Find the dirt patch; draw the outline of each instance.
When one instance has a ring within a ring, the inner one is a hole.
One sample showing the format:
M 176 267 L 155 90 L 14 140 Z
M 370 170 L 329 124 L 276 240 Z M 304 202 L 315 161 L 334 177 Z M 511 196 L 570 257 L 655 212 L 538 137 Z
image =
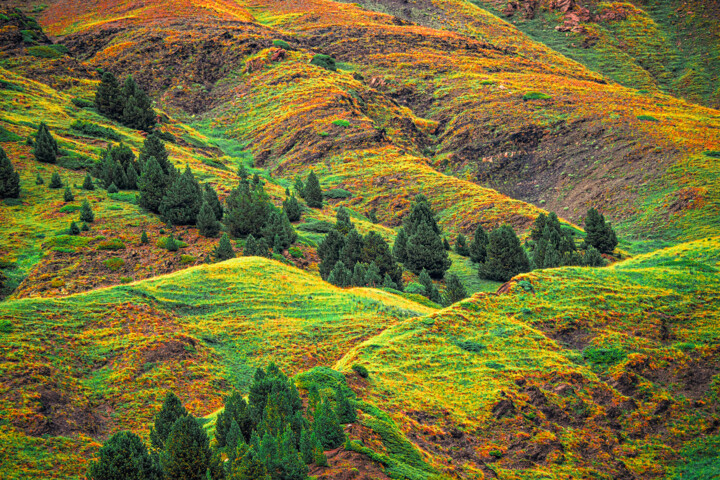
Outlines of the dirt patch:
M 319 467 L 315 465 L 311 465 L 309 474 L 317 478 L 321 478 L 337 480 L 373 480 L 377 479 L 382 480 L 391 479 L 384 472 L 380 464 L 373 461 L 366 456 L 356 452 L 347 450 L 343 447 L 325 452 L 328 462 L 328 467 Z
M 29 435 L 37 437 L 45 435 L 56 436 L 64 436 L 79 433 L 96 436 L 103 432 L 106 419 L 94 408 L 89 405 L 78 405 L 76 401 L 65 396 L 54 386 L 46 385 L 38 389 L 39 396 L 37 400 L 36 414 L 27 424 L 17 425 Z
M 183 337 L 178 340 L 172 340 L 166 343 L 155 346 L 149 350 L 144 351 L 142 355 L 144 363 L 154 363 L 168 361 L 180 361 L 192 357 L 195 351 L 196 341 L 189 337 Z

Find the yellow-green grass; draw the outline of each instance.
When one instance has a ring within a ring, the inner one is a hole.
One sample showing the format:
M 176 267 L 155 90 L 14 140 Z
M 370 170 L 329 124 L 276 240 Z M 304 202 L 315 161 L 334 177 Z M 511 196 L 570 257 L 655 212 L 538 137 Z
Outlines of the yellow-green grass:
M 603 268 L 563 268 L 538 271 L 516 277 L 509 290 L 500 295 L 480 293 L 466 301 L 428 316 L 410 319 L 375 336 L 351 350 L 335 367 L 346 373 L 355 362 L 366 366 L 370 375 L 365 397 L 390 412 L 410 438 L 424 437 L 419 446 L 436 444 L 440 449 L 425 449 L 434 466 L 449 469 L 453 463 L 452 449 L 445 450 L 430 436 L 457 428 L 470 437 L 472 448 L 479 458 L 491 462 L 490 450 L 501 451 L 503 458 L 493 465 L 503 478 L 526 478 L 533 475 L 559 479 L 564 475 L 617 475 L 612 459 L 618 455 L 632 472 L 641 477 L 667 474 L 682 458 L 672 446 L 700 439 L 717 414 L 711 406 L 717 393 L 709 382 L 698 392 L 684 384 L 680 372 L 719 364 L 720 321 L 719 298 L 720 237 L 680 245 Z M 618 420 L 627 436 L 622 444 L 612 441 L 606 415 L 610 408 L 626 402 L 630 396 L 638 407 Z M 562 446 L 562 462 L 556 453 L 544 461 L 515 470 L 525 451 L 548 443 Z M 493 407 L 506 398 L 514 402 L 516 410 L 505 420 L 495 418 Z M 569 425 L 542 409 L 553 404 L 575 419 Z M 583 452 L 583 444 L 608 445 L 606 452 Z M 530 390 L 530 386 L 541 389 L 549 405 L 542 405 Z M 666 399 L 674 406 L 668 414 L 659 414 L 658 406 Z M 576 423 L 579 404 L 588 415 Z M 525 443 L 520 452 L 510 447 L 519 440 Z M 429 414 L 420 422 L 412 411 Z M 624 389 L 626 379 L 637 384 L 629 390 Z M 599 355 L 616 355 L 605 364 Z M 572 394 L 563 393 L 569 384 Z M 470 462 L 465 473 L 475 468 Z
M 59 478 L 83 473 L 85 446 L 97 447 L 90 439 L 122 429 L 132 429 L 146 434 L 153 415 L 167 390 L 174 390 L 195 415 L 207 415 L 221 406 L 223 397 L 234 387 L 246 392 L 255 368 L 274 361 L 291 375 L 318 365 L 332 365 L 352 346 L 409 317 L 431 313 L 432 308 L 380 290 L 357 288 L 344 290 L 325 283 L 316 276 L 278 262 L 251 256 L 211 265 L 203 265 L 152 279 L 60 298 L 38 298 L 4 301 L 0 306 L 0 321 L 3 325 L 0 371 L 0 409 L 9 421 L 4 427 L 11 442 L 8 452 L 26 449 L 41 452 L 59 443 L 52 455 L 57 459 L 68 457 Z M 24 466 L 30 471 L 18 475 L 26 455 L 9 456 L 15 460 L 0 467 L 3 478 L 41 477 L 50 473 L 39 452 L 35 461 Z M 50 402 L 54 427 L 44 428 L 46 419 L 39 402 Z M 42 434 L 69 436 L 71 440 L 37 439 Z M 49 392 L 61 395 L 62 402 L 52 401 Z M 79 452 L 71 451 L 78 442 L 84 446 Z

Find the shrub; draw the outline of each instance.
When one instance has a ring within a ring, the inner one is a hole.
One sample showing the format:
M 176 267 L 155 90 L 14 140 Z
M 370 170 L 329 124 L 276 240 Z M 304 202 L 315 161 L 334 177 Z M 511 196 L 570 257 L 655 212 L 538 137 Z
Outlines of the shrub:
M 21 141 L 22 137 L 19 136 L 1 126 L 0 127 L 0 142 L 14 142 Z
M 549 95 L 544 93 L 538 92 L 530 92 L 523 95 L 523 101 L 538 100 L 547 100 L 553 98 Z
M 494 457 L 497 458 L 501 458 L 503 455 L 503 453 L 499 450 L 493 450 L 489 452 L 489 455 Z
M 111 239 L 102 241 L 96 246 L 96 250 L 113 251 L 124 249 L 125 247 L 124 243 L 119 239 Z
M 0 89 L 4 90 L 8 90 L 20 92 L 24 92 L 24 88 L 21 86 L 4 80 L 0 80 Z
M 107 189 L 107 193 L 110 194 L 114 194 L 119 192 L 118 187 L 114 184 L 116 183 L 111 183 L 109 187 Z
M 40 58 L 53 59 L 61 57 L 63 54 L 56 49 L 46 45 L 42 45 L 40 46 L 34 46 L 28 48 L 28 53 L 33 56 Z
M 0 333 L 7 334 L 12 333 L 13 329 L 12 321 L 8 320 L 3 320 L 1 321 L 0 322 Z
M 331 71 L 336 71 L 337 69 L 336 63 L 335 59 L 328 55 L 320 54 L 316 54 L 309 63 Z
M 406 286 L 405 291 L 407 293 L 424 295 L 425 293 L 425 287 L 422 285 L 416 282 L 411 282 L 410 284 Z
M 713 158 L 720 158 L 720 151 L 707 151 L 703 152 L 704 155 Z
M 92 122 L 77 120 L 70 125 L 71 129 L 83 134 L 94 137 L 103 138 L 118 141 L 122 139 L 121 135 L 115 130 L 111 128 L 101 126 Z
M 479 353 L 486 349 L 486 346 L 471 340 L 466 340 L 462 341 L 459 341 L 454 344 L 463 350 L 473 353 Z
M 350 122 L 348 120 L 342 119 L 337 119 L 339 120 L 334 120 L 332 123 L 337 126 L 348 127 L 350 126 Z
M 183 254 L 181 257 L 180 263 L 184 265 L 195 263 L 196 259 L 195 257 L 191 255 L 187 255 Z
M 583 350 L 583 357 L 589 362 L 594 364 L 609 365 L 618 363 L 626 357 L 626 353 L 620 348 L 598 348 L 588 347 Z
M 117 257 L 113 257 L 111 258 L 103 261 L 103 263 L 108 269 L 112 271 L 116 271 L 123 267 L 125 263 L 124 259 Z
M 61 178 L 58 172 L 57 171 L 52 174 L 50 183 L 48 184 L 49 188 L 54 189 L 58 189 L 63 187 L 62 179 Z
M 183 248 L 187 246 L 187 243 L 176 239 L 170 235 L 171 236 L 161 238 L 157 240 L 156 245 L 157 247 L 164 248 L 170 251 L 176 251 L 180 248 Z M 176 248 L 173 247 L 173 243 L 175 244 Z M 172 242 L 169 241 L 172 237 Z
M 366 367 L 362 365 L 358 364 L 355 364 L 351 367 L 353 371 L 355 371 L 360 377 L 364 378 L 368 378 L 369 377 L 369 373 Z
M 74 98 L 70 100 L 76 107 L 81 108 L 94 108 L 94 105 L 95 106 L 93 101 L 86 100 L 78 98 Z
M 655 122 L 659 122 L 660 121 L 656 118 L 652 116 L 648 115 L 641 115 L 637 116 L 637 119 L 641 121 Z
M 352 197 L 352 193 L 350 191 L 340 188 L 336 188 L 338 189 L 333 189 L 323 192 L 323 196 L 327 198 L 334 199 L 344 199 Z
M 290 247 L 288 251 L 290 255 L 294 258 L 304 258 L 305 256 L 303 252 L 303 251 L 296 247 Z
M 276 40 L 273 40 L 273 45 L 277 47 L 282 48 L 286 50 L 290 50 L 290 46 L 286 41 L 278 39 L 274 39 Z
M 334 229 L 334 224 L 330 222 L 326 221 L 314 221 L 303 223 L 296 227 L 298 230 L 316 233 L 328 233 Z

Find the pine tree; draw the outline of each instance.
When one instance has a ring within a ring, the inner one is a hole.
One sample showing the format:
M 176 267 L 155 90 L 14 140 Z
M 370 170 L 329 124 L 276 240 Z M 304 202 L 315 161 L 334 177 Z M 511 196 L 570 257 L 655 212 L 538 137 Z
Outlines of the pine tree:
M 486 250 L 488 241 L 488 237 L 482 225 L 478 224 L 471 244 L 469 248 L 471 261 L 475 263 L 484 263 L 486 259 Z
M 245 183 L 249 177 L 249 173 L 245 165 L 241 164 L 238 168 L 238 170 L 237 174 L 239 178 L 239 183 Z
M 398 286 L 392 279 L 388 274 L 385 274 L 383 281 L 383 283 L 382 288 L 398 290 Z
M 268 473 L 265 462 L 260 458 L 253 446 L 241 445 L 238 450 L 235 456 L 235 460 L 232 464 L 230 474 L 227 480 L 270 480 L 271 476 Z
M 165 443 L 165 453 L 160 457 L 165 472 L 166 478 L 176 480 L 202 480 L 206 478 L 209 472 L 212 479 L 213 456 L 209 446 L 208 437 L 204 430 L 193 416 L 188 414 L 177 419 L 173 425 Z
M 377 266 L 379 270 L 381 278 L 386 274 L 389 274 L 393 281 L 398 285 L 398 289 L 402 290 L 402 270 L 393 257 L 389 245 L 381 235 L 376 231 L 372 231 L 367 234 L 363 240 L 362 261 L 364 263 L 370 264 L 374 262 Z
M 299 197 L 305 199 L 305 187 L 303 182 L 301 178 L 299 176 L 295 178 L 294 189 L 295 191 Z
M 141 239 L 140 240 L 142 245 L 150 243 L 149 242 L 149 239 L 147 234 L 145 230 L 143 230 L 141 235 Z
M 341 252 L 345 244 L 345 239 L 337 230 L 332 229 L 325 237 L 318 247 L 317 252 L 321 260 L 319 264 L 319 271 L 323 279 L 327 280 L 330 274 L 340 257 Z
M 427 298 L 436 303 L 441 303 L 441 298 L 438 290 L 427 271 L 424 268 L 419 275 L 419 283 L 425 288 L 424 294 Z
M 456 241 L 455 251 L 458 255 L 466 257 L 470 255 L 469 249 L 467 245 L 466 238 L 462 233 L 458 234 Z
M 406 217 L 403 222 L 408 238 L 416 233 L 421 224 L 426 224 L 430 226 L 432 230 L 436 235 L 440 235 L 440 228 L 437 223 L 433 212 L 426 197 L 422 194 L 418 194 L 412 203 L 410 212 Z
M 540 213 L 533 224 L 531 231 L 530 237 L 533 241 L 537 242 L 543 237 L 543 233 L 547 223 L 547 215 L 544 213 Z
M 336 215 L 336 220 L 335 229 L 340 233 L 345 236 L 352 230 L 355 228 L 346 209 L 342 206 L 337 209 Z
M 114 194 L 119 192 L 118 188 L 114 182 L 110 184 L 110 185 L 107 189 L 107 193 L 110 194 Z
M 103 75 L 95 96 L 95 105 L 98 112 L 102 115 L 114 120 L 120 120 L 123 110 L 123 101 L 120 87 L 116 78 L 111 72 L 105 71 Z
M 260 238 L 257 243 L 256 250 L 256 256 L 264 257 L 269 258 L 270 256 L 269 246 L 265 238 Z
M 407 259 L 404 265 L 409 270 L 414 273 L 419 274 L 424 268 L 430 276 L 438 279 L 442 278 L 451 265 L 447 252 L 443 247 L 440 236 L 433 230 L 432 225 L 423 222 L 418 224 L 415 233 L 409 236 L 407 243 Z
M 479 268 L 479 275 L 483 278 L 498 281 L 507 282 L 514 276 L 520 273 L 524 273 L 530 270 L 529 262 L 526 254 L 521 245 L 519 240 L 511 226 L 504 225 L 490 232 L 487 250 L 487 258 L 485 263 Z
M 548 241 L 541 236 L 534 246 L 533 250 L 532 263 L 533 268 L 538 269 L 544 268 L 545 263 L 545 259 L 546 253 L 548 249 Z
M 336 386 L 335 391 L 335 398 L 336 404 L 335 413 L 338 419 L 339 423 L 343 424 L 354 423 L 357 421 L 357 413 L 355 408 L 339 386 Z
M 352 275 L 351 280 L 351 285 L 360 287 L 365 286 L 365 279 L 367 270 L 362 263 L 356 262 L 354 266 Z
M 187 411 L 178 398 L 173 392 L 168 392 L 165 398 L 161 409 L 154 418 L 154 424 L 150 432 L 150 440 L 153 448 L 160 451 L 165 449 L 165 444 L 175 422 L 179 419 L 188 415 Z
M 161 472 L 154 463 L 144 443 L 135 433 L 124 431 L 115 434 L 108 439 L 98 451 L 97 460 L 89 462 L 88 477 L 91 480 L 158 480 L 162 479 Z
M 225 223 L 230 233 L 235 236 L 240 237 L 251 234 L 257 238 L 263 236 L 263 229 L 267 224 L 271 215 L 275 208 L 270 202 L 269 198 L 262 186 L 252 187 L 242 184 L 231 192 L 226 201 L 227 207 L 225 214 Z
M 450 251 L 451 249 L 451 247 L 446 237 L 443 237 L 443 247 L 446 251 Z
M 83 190 L 92 191 L 95 189 L 94 182 L 93 184 L 92 178 L 89 173 L 86 173 L 86 175 L 83 182 L 82 188 Z
M 561 265 L 561 261 L 562 257 L 555 244 L 556 243 L 549 243 L 546 249 L 542 268 L 546 269 L 559 267 Z
M 44 183 L 44 181 L 39 172 L 38 172 L 36 176 L 36 185 L 43 185 Z
M 456 274 L 453 273 L 448 276 L 446 283 L 446 291 L 445 293 L 447 305 L 452 304 L 462 300 L 468 297 L 468 294 L 464 286 L 461 282 L 459 278 Z
M 269 215 L 261 233 L 263 237 L 270 241 L 275 242 L 275 238 L 277 235 L 279 241 L 278 245 L 281 250 L 288 248 L 297 240 L 297 234 L 293 228 L 284 212 L 276 209 L 272 207 Z
M 229 238 L 227 234 L 223 233 L 218 245 L 215 249 L 213 253 L 214 257 L 219 261 L 229 260 L 227 259 L 235 258 L 235 253 Z
M 616 235 L 609 223 L 606 223 L 604 216 L 594 208 L 588 210 L 585 222 L 585 228 L 586 234 L 585 243 L 592 246 L 603 254 L 612 254 L 618 243 Z
M 75 221 L 72 221 L 69 227 L 69 231 L 70 235 L 79 235 L 80 233 L 80 229 L 76 223 Z
M 340 252 L 339 259 L 343 261 L 347 266 L 354 265 L 359 262 L 364 262 L 363 251 L 364 243 L 363 238 L 353 227 L 346 237 L 344 245 Z
M 379 286 L 382 281 L 382 276 L 380 275 L 380 271 L 374 261 L 368 266 L 364 281 L 364 285 L 371 287 L 375 287 Z
M 605 266 L 606 262 L 598 250 L 592 246 L 589 246 L 586 251 L 583 257 L 583 265 L 590 267 L 600 267 Z
M 154 213 L 158 213 L 162 201 L 166 190 L 166 178 L 159 164 L 154 157 L 149 157 L 143 165 L 143 170 L 139 182 L 139 191 L 140 193 L 138 203 L 142 208 Z
M 313 170 L 309 174 L 304 187 L 304 198 L 306 201 L 308 206 L 312 208 L 322 208 L 323 203 L 322 190 L 318 179 Z
M 0 147 L 0 199 L 7 198 L 18 198 L 20 193 L 20 180 L 19 175 L 15 170 L 10 160 L 7 156 L 4 150 Z
M 84 199 L 81 205 L 80 215 L 79 220 L 88 223 L 94 222 L 95 216 L 90 204 L 87 199 Z
M 276 234 L 274 237 L 273 242 L 273 253 L 276 254 L 282 254 L 285 248 L 284 247 L 280 235 Z
M 327 279 L 328 282 L 339 287 L 347 287 L 351 285 L 352 272 L 346 267 L 342 261 L 338 261 L 329 275 Z
M 123 103 L 123 108 L 121 122 L 128 127 L 150 132 L 155 125 L 155 114 L 150 100 L 146 93 L 137 85 L 132 76 L 128 76 L 126 79 L 122 89 Z
M 244 256 L 256 256 L 257 248 L 257 244 L 255 239 L 253 235 L 249 235 L 246 241 L 243 253 Z
M 224 215 L 224 210 L 217 193 L 213 187 L 209 184 L 205 184 L 204 189 L 204 200 L 208 203 L 212 210 L 217 221 L 220 222 Z
M 52 175 L 48 187 L 52 189 L 58 189 L 63 187 L 63 183 L 61 178 L 58 172 L 56 170 Z
M 69 186 L 66 186 L 63 197 L 65 203 L 74 201 L 74 196 Z
M 58 146 L 56 141 L 50 132 L 47 126 L 44 122 L 41 122 L 36 135 L 34 154 L 37 161 L 44 163 L 49 163 L 53 164 L 57 162 Z
M 329 401 L 325 398 L 319 405 L 315 414 L 313 429 L 320 443 L 324 449 L 331 449 L 336 448 L 342 445 L 345 439 L 345 434 L 333 409 Z
M 392 253 L 397 262 L 404 264 L 407 260 L 407 235 L 404 228 L 400 228 L 396 237 Z
M 141 148 L 138 160 L 142 171 L 144 171 L 147 161 L 153 156 L 162 170 L 163 174 L 168 177 L 172 176 L 176 170 L 169 160 L 169 155 L 164 144 L 160 138 L 155 132 L 146 137 Z
M 201 206 L 203 196 L 202 191 L 189 166 L 187 166 L 183 174 L 175 180 L 171 187 L 167 191 L 160 204 L 159 212 L 166 221 L 173 225 L 194 225 Z
M 295 222 L 300 220 L 302 214 L 301 210 L 300 205 L 295 196 L 288 196 L 283 203 L 283 210 L 291 222 Z
M 90 230 L 89 225 L 88 227 L 87 223 L 83 222 L 80 228 L 80 230 L 85 232 Z
M 212 208 L 209 204 L 206 199 L 204 199 L 196 220 L 196 224 L 200 234 L 206 237 L 216 237 L 220 229 L 220 224 L 217 220 Z
M 137 190 L 138 188 L 137 181 L 138 183 L 138 175 L 136 170 L 133 164 L 129 164 L 125 171 L 125 188 L 129 190 Z
M 369 212 L 367 216 L 368 220 L 372 223 L 374 224 L 378 224 L 379 222 L 377 215 L 377 210 L 378 209 L 374 208 L 369 211 Z
M 300 436 L 299 447 L 300 451 L 303 461 L 307 464 L 313 463 L 314 459 L 314 451 L 315 443 L 316 439 L 312 436 L 312 432 L 308 431 L 308 429 L 303 428 Z

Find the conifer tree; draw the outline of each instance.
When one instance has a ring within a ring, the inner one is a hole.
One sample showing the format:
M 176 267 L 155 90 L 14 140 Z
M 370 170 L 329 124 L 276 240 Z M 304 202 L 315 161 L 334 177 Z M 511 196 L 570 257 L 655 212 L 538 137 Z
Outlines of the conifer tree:
M 462 233 L 458 234 L 456 241 L 455 251 L 458 255 L 467 257 L 471 254 L 467 245 L 466 238 Z
M 365 286 L 365 279 L 367 270 L 362 263 L 356 262 L 354 266 L 352 275 L 351 280 L 351 285 L 360 287 Z
M 235 258 L 235 253 L 229 238 L 227 234 L 223 233 L 218 245 L 215 249 L 213 253 L 214 257 L 219 261 L 229 260 L 227 259 Z
M 382 281 L 382 276 L 380 275 L 380 271 L 374 261 L 370 263 L 367 269 L 364 281 L 364 285 L 371 287 L 375 287 L 380 285 Z
M 398 289 L 402 290 L 402 270 L 393 257 L 388 244 L 380 234 L 376 231 L 371 231 L 365 236 L 363 240 L 362 261 L 368 264 L 375 263 L 379 269 L 381 278 L 386 274 L 389 274 L 393 281 L 398 285 Z
M 58 189 L 63 187 L 63 183 L 61 178 L 58 172 L 56 170 L 52 175 L 48 187 L 52 189 Z
M 526 254 L 521 245 L 519 240 L 511 226 L 504 225 L 490 232 L 487 250 L 487 258 L 485 263 L 479 267 L 479 275 L 483 278 L 498 281 L 507 282 L 514 276 L 520 273 L 524 273 L 530 270 L 529 262 Z
M 79 235 L 80 233 L 80 229 L 76 223 L 75 221 L 72 221 L 69 227 L 69 231 L 70 235 Z
M 44 163 L 49 163 L 53 164 L 57 162 L 58 146 L 56 141 L 50 132 L 47 126 L 44 122 L 41 122 L 36 135 L 34 154 L 37 161 Z
M 91 480 L 158 480 L 162 478 L 161 471 L 154 463 L 144 443 L 136 434 L 126 431 L 122 431 L 111 436 L 98 451 L 97 460 L 89 462 L 88 477 Z
M 440 228 L 437 223 L 433 212 L 427 198 L 422 194 L 418 194 L 415 198 L 411 206 L 411 210 L 404 220 L 403 222 L 408 238 L 416 233 L 420 225 L 424 223 L 430 226 L 432 230 L 436 235 L 440 235 Z
M 410 235 L 407 241 L 407 259 L 404 265 L 409 270 L 414 273 L 419 274 L 424 268 L 430 276 L 438 279 L 442 278 L 451 264 L 447 251 L 443 247 L 440 236 L 434 231 L 430 223 L 420 222 L 417 226 L 414 234 Z
M 407 235 L 404 228 L 401 227 L 399 230 L 395 240 L 392 253 L 396 261 L 400 263 L 405 263 L 407 259 L 407 254 L 406 250 L 407 246 Z
M 446 303 L 449 305 L 455 303 L 464 299 L 468 297 L 468 294 L 464 286 L 461 282 L 459 278 L 456 274 L 453 273 L 448 276 L 446 283 L 446 293 L 445 291 Z
M 178 398 L 173 392 L 168 392 L 165 398 L 161 409 L 154 418 L 154 424 L 150 432 L 150 439 L 152 447 L 159 451 L 164 450 L 166 441 L 176 421 L 181 418 L 187 416 L 187 411 Z
M 188 414 L 177 419 L 173 425 L 165 443 L 165 453 L 160 458 L 165 472 L 166 478 L 176 480 L 203 480 L 208 477 L 217 478 L 220 465 L 214 464 L 208 438 L 204 430 L 193 416 Z
M 335 391 L 335 398 L 336 406 L 335 413 L 338 419 L 339 423 L 344 424 L 353 423 L 357 421 L 357 413 L 355 408 L 339 386 L 336 386 Z
M 443 237 L 443 247 L 446 251 L 450 251 L 451 249 L 451 247 L 446 237 Z
M 123 105 L 122 117 L 121 122 L 128 127 L 150 132 L 155 125 L 155 113 L 152 108 L 152 104 L 146 93 L 137 85 L 132 76 L 128 76 L 126 79 L 122 89 Z
M 95 217 L 91 206 L 87 199 L 84 199 L 81 205 L 80 215 L 79 220 L 88 223 L 94 222 Z
M 315 457 L 314 452 L 315 442 L 316 440 L 312 434 L 308 429 L 303 428 L 301 432 L 299 444 L 300 451 L 303 461 L 307 464 L 313 463 Z
M 283 203 L 283 210 L 291 222 L 295 222 L 300 220 L 302 213 L 300 205 L 295 196 L 291 195 L 286 198 Z
M 277 235 L 279 241 L 278 245 L 282 251 L 287 248 L 297 240 L 297 234 L 293 228 L 284 212 L 276 209 L 273 206 L 267 219 L 266 224 L 262 229 L 262 236 L 270 241 L 275 242 L 275 238 Z
M 189 166 L 187 166 L 183 174 L 175 180 L 171 187 L 167 190 L 165 195 L 162 200 L 159 208 L 159 212 L 167 222 L 173 225 L 194 225 L 201 206 L 203 196 L 202 191 Z
M 89 231 L 90 228 L 89 227 L 87 224 L 88 223 L 83 222 L 80 228 L 82 232 L 83 231 Z
M 270 255 L 269 246 L 265 238 L 261 238 L 257 241 L 256 254 L 254 255 L 268 258 L 272 255 Z
M 392 279 L 388 274 L 385 274 L 383 281 L 382 289 L 383 288 L 393 289 L 397 290 L 398 286 Z
M 293 187 L 295 191 L 299 197 L 305 199 L 305 194 L 304 192 L 305 186 L 302 180 L 298 175 L 295 180 L 294 187 Z
M 125 188 L 129 190 L 137 190 L 138 186 L 137 184 L 138 180 L 138 175 L 136 170 L 133 164 L 129 164 L 125 171 Z
M 540 213 L 536 218 L 533 224 L 531 231 L 530 237 L 533 241 L 537 242 L 543 237 L 543 233 L 547 222 L 547 215 L 544 213 Z
M 253 235 L 249 235 L 246 240 L 245 246 L 243 252 L 243 256 L 257 256 L 257 245 L 256 240 Z
M 285 248 L 284 247 L 280 235 L 276 234 L 274 237 L 273 242 L 273 253 L 276 254 L 282 254 Z
M 322 190 L 318 179 L 313 170 L 311 171 L 306 181 L 304 188 L 304 198 L 306 201 L 308 206 L 312 208 L 322 208 L 323 203 Z
M 120 120 L 123 112 L 123 102 L 121 90 L 116 78 L 111 72 L 105 71 L 103 75 L 95 96 L 95 105 L 98 112 L 102 115 L 114 120 Z
M 618 243 L 616 235 L 609 223 L 606 223 L 604 216 L 594 208 L 589 208 L 585 221 L 585 228 L 586 234 L 585 243 L 592 246 L 603 254 L 612 254 Z
M 352 273 L 344 264 L 340 259 L 336 263 L 327 280 L 330 283 L 339 287 L 348 287 L 351 283 Z
M 486 250 L 488 241 L 488 237 L 486 232 L 481 224 L 478 224 L 472 242 L 469 247 L 471 262 L 478 263 L 484 263 L 486 259 Z
M 354 226 L 346 209 L 341 206 L 336 213 L 336 220 L 335 229 L 343 235 L 346 236 L 350 231 L 354 229 Z
M 20 180 L 19 175 L 15 170 L 10 160 L 7 156 L 4 150 L 0 147 L 0 199 L 7 198 L 18 198 L 20 193 Z
M 216 237 L 220 229 L 220 224 L 217 220 L 212 208 L 209 204 L 206 199 L 204 199 L 196 220 L 196 224 L 200 234 L 206 237 Z
M 596 248 L 591 245 L 587 249 L 583 257 L 583 265 L 590 267 L 600 267 L 605 266 L 606 262 L 600 253 Z
M 263 229 L 267 224 L 275 207 L 270 203 L 269 198 L 262 186 L 251 187 L 245 184 L 241 184 L 231 192 L 226 201 L 227 208 L 225 212 L 225 223 L 230 233 L 237 237 L 245 236 L 251 234 L 257 238 L 263 236 Z
M 325 237 L 318 247 L 317 252 L 321 260 L 319 265 L 319 269 L 321 276 L 324 280 L 327 280 L 336 263 L 340 258 L 341 251 L 345 244 L 345 239 L 337 230 L 332 229 Z
M 237 174 L 239 178 L 239 183 L 246 183 L 247 180 L 249 176 L 249 172 L 244 164 L 242 164 L 238 167 L 238 171 Z
M 44 183 L 44 181 L 39 172 L 38 172 L 36 176 L 36 185 L 43 185 Z
M 210 206 L 217 221 L 220 222 L 224 215 L 224 210 L 217 193 L 213 187 L 209 184 L 205 184 L 204 189 L 204 199 Z
M 378 224 L 379 222 L 377 215 L 377 209 L 373 207 L 368 213 L 367 217 L 370 222 L 374 224 Z
M 69 186 L 66 186 L 63 197 L 65 203 L 74 201 L 74 196 Z
M 420 274 L 418 279 L 420 284 L 424 286 L 424 294 L 427 298 L 436 303 L 441 303 L 441 298 L 438 290 L 427 271 L 423 269 Z
M 107 193 L 112 194 L 118 193 L 119 191 L 119 190 L 116 184 L 113 181 L 107 189 Z
M 170 163 L 169 156 L 164 144 L 160 138 L 156 133 L 152 133 L 146 137 L 141 148 L 138 160 L 142 171 L 144 171 L 147 161 L 152 157 L 154 158 L 162 170 L 163 174 L 168 177 L 172 176 L 174 171 L 176 171 L 175 167 Z
M 314 419 L 313 429 L 320 443 L 324 449 L 331 449 L 336 448 L 343 444 L 345 438 L 345 434 L 333 409 L 328 399 L 324 399 L 318 406 Z
M 259 456 L 253 446 L 245 445 L 241 445 L 236 453 L 234 462 L 232 464 L 230 474 L 227 480 L 270 480 L 271 476 L 269 475 L 264 461 Z
M 92 178 L 89 173 L 86 173 L 86 175 L 83 182 L 82 188 L 83 190 L 92 191 L 95 189 L 94 182 L 93 184 Z
M 154 157 L 149 157 L 143 165 L 143 171 L 138 183 L 140 193 L 138 203 L 142 208 L 154 213 L 158 213 L 166 190 L 166 178 L 159 164 Z
M 340 252 L 340 258 L 347 266 L 354 265 L 358 262 L 364 262 L 363 252 L 364 242 L 362 237 L 353 227 L 347 234 L 344 245 Z
M 561 255 L 556 246 L 555 243 L 549 243 L 546 249 L 542 268 L 546 269 L 559 267 L 561 264 Z
M 147 244 L 149 243 L 149 239 L 147 234 L 145 230 L 142 231 L 140 242 L 141 240 L 141 244 Z

